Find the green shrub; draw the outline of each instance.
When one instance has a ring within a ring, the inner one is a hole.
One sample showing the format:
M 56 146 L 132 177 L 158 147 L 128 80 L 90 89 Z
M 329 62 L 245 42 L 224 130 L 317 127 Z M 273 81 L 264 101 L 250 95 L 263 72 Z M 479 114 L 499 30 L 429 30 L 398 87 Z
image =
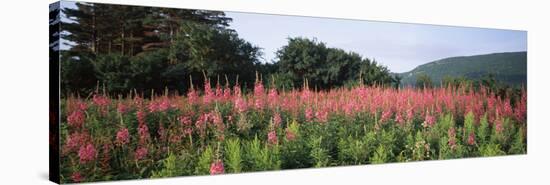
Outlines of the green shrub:
M 514 136 L 514 140 L 508 153 L 511 154 L 524 154 L 526 153 L 525 136 L 524 132 L 524 127 L 520 127 L 522 128 L 517 129 L 516 135 Z
M 338 157 L 340 162 L 344 165 L 355 165 L 367 163 L 368 155 L 367 145 L 365 141 L 358 139 L 355 138 L 351 136 L 349 136 L 345 138 L 340 138 L 340 139 L 338 143 Z
M 439 159 L 452 159 L 461 158 L 465 157 L 467 151 L 466 150 L 463 144 L 462 146 L 458 140 L 456 140 L 456 143 L 454 147 L 451 147 L 448 142 L 449 142 L 449 138 L 445 136 L 446 137 L 441 138 L 439 145 Z
M 163 168 L 159 171 L 153 171 L 151 177 L 152 178 L 171 177 L 180 175 L 178 174 L 176 167 L 176 157 L 173 153 L 169 153 L 167 158 L 163 160 L 161 160 L 163 165 Z
M 475 133 L 475 115 L 471 112 L 470 112 L 465 116 L 464 121 L 464 127 L 463 138 L 463 142 L 466 143 L 470 134 Z
M 487 144 L 488 140 L 489 135 L 490 137 L 491 131 L 490 126 L 488 121 L 487 119 L 487 115 L 485 114 L 480 120 L 480 124 L 477 130 L 477 134 L 476 134 L 478 142 L 478 144 Z
M 200 155 L 195 168 L 195 174 L 198 175 L 205 175 L 210 173 L 210 166 L 214 158 L 214 155 L 211 147 L 207 147 L 204 150 Z
M 253 140 L 248 143 L 246 147 L 247 147 L 246 152 L 247 152 L 250 170 L 254 171 L 258 171 L 271 170 L 279 169 L 280 167 L 278 147 L 274 146 L 262 145 L 261 141 L 256 136 Z
M 314 163 L 314 167 L 324 167 L 328 166 L 330 158 L 329 159 L 328 151 L 322 147 L 323 136 L 319 136 L 318 138 L 314 138 L 310 139 L 308 145 L 312 148 L 311 151 L 310 155 L 313 159 Z
M 498 156 L 507 154 L 505 152 L 501 150 L 501 148 L 499 144 L 495 144 L 491 143 L 491 144 L 482 145 L 480 148 L 480 152 L 481 156 L 487 157 L 490 156 Z
M 242 168 L 241 162 L 242 164 L 241 149 L 239 137 L 234 139 L 231 139 L 227 140 L 225 148 L 226 163 L 228 167 L 228 171 L 233 173 L 237 173 L 241 172 Z
M 421 131 L 417 131 L 416 135 L 415 136 L 415 141 L 414 145 L 412 149 L 412 160 L 415 161 L 419 161 L 426 160 L 431 158 L 431 153 L 430 144 L 425 140 L 423 135 Z
M 374 153 L 375 154 L 371 157 L 371 161 L 369 161 L 373 164 L 379 164 L 389 162 L 389 156 L 391 151 L 387 151 L 389 150 L 385 148 L 387 147 L 385 146 L 381 144 L 382 145 L 379 145 Z

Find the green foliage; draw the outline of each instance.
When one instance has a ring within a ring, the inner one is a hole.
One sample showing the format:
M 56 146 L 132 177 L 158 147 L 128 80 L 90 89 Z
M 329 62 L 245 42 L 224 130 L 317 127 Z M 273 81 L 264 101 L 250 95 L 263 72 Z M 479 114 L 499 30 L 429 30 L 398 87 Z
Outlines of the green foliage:
M 409 132 L 406 137 L 405 141 L 404 145 L 405 144 L 404 148 L 399 154 L 396 159 L 397 159 L 398 162 L 407 162 L 413 160 L 413 155 L 415 151 L 416 142 L 415 141 L 415 137 L 413 133 L 411 132 Z
M 449 143 L 449 138 L 446 136 L 445 136 L 441 138 L 439 144 L 439 159 L 453 159 L 465 157 L 465 153 L 466 153 L 464 146 L 462 145 L 457 141 L 456 145 L 451 147 Z
M 442 78 L 442 85 L 445 87 L 459 88 L 461 86 L 469 86 L 473 84 L 473 81 L 463 76 L 455 77 L 454 77 L 446 75 Z
M 350 81 L 356 81 L 360 80 L 367 84 L 391 84 L 397 82 L 390 74 L 387 68 L 377 64 L 377 62 L 361 57 L 358 53 L 349 52 L 339 49 L 327 47 L 324 42 L 319 42 L 315 39 L 311 40 L 306 38 L 289 38 L 288 44 L 282 47 L 277 53 L 279 71 L 286 79 L 290 78 L 293 82 L 293 87 L 301 87 L 306 78 L 310 86 L 320 89 L 327 89 L 333 87 L 340 87 Z
M 328 154 L 328 150 L 322 147 L 322 143 L 323 139 L 322 136 L 317 137 L 319 138 L 314 138 L 310 139 L 308 144 L 311 148 L 311 152 L 310 155 L 313 159 L 314 163 L 314 167 L 318 168 L 320 167 L 324 167 L 328 166 L 329 162 L 330 159 Z
M 502 149 L 504 150 L 508 148 L 510 144 L 513 137 L 513 133 L 515 133 L 515 129 L 511 123 L 511 120 L 507 118 L 499 118 L 502 125 L 502 131 L 499 132 L 497 128 L 496 123 L 493 124 L 492 135 L 491 133 L 490 139 L 491 143 L 499 144 Z
M 468 112 L 464 119 L 464 131 L 462 139 L 463 137 L 463 142 L 466 143 L 470 134 L 475 134 L 475 125 L 474 127 L 475 121 L 475 117 L 473 113 L 472 112 Z
M 447 135 L 450 128 L 455 127 L 455 120 L 452 114 L 447 114 L 440 116 L 440 117 L 438 121 L 429 133 L 430 135 L 431 133 L 431 137 L 429 142 L 432 144 L 434 144 L 433 140 L 437 141 L 444 136 L 446 136 Z
M 163 168 L 159 171 L 153 171 L 151 177 L 152 178 L 171 177 L 179 175 L 176 168 L 176 157 L 173 153 L 169 153 L 167 158 L 163 160 L 162 159 Z
M 340 162 L 341 161 L 343 165 L 347 165 L 354 164 L 352 165 L 365 164 L 367 161 L 369 152 L 367 149 L 368 146 L 364 140 L 353 138 L 355 137 L 349 136 L 345 138 L 340 138 L 340 139 L 338 143 L 339 158 L 338 156 Z
M 388 149 L 383 145 L 379 145 L 374 153 L 374 154 L 371 158 L 370 162 L 373 164 L 380 164 L 385 163 L 389 161 L 389 156 L 391 152 L 392 151 L 388 151 Z
M 487 144 L 489 135 L 491 134 L 491 129 L 487 119 L 487 115 L 485 114 L 480 120 L 480 125 L 477 129 L 477 139 L 478 143 L 483 144 Z
M 492 144 L 487 144 L 480 146 L 480 152 L 481 156 L 487 157 L 492 156 L 498 156 L 507 154 L 505 152 L 501 150 L 501 148 L 499 144 L 494 144 L 490 143 Z
M 291 140 L 285 139 L 281 147 L 280 156 L 281 164 L 281 168 L 285 169 L 302 168 L 308 167 L 313 165 L 313 162 L 310 157 L 311 148 L 308 146 L 307 139 L 304 138 L 302 134 L 299 123 L 295 120 L 294 120 L 288 125 L 287 129 L 290 133 L 291 131 L 294 135 L 294 139 Z
M 97 77 L 95 76 L 94 69 L 91 58 L 88 56 L 72 57 L 66 54 L 61 56 L 60 63 L 60 80 L 61 92 L 63 95 L 67 92 L 72 92 L 76 94 L 80 94 L 82 96 L 86 96 L 94 90 L 97 83 Z
M 526 153 L 525 130 L 523 127 L 519 129 L 518 130 L 515 135 L 514 138 L 513 142 L 508 153 L 511 154 L 524 154 Z
M 393 129 L 392 130 L 386 131 L 387 130 L 382 130 L 379 136 L 381 137 L 379 138 L 378 139 L 380 144 L 385 146 L 388 150 L 392 151 L 397 140 L 396 135 Z
M 415 142 L 413 147 L 412 150 L 412 160 L 415 161 L 419 161 L 426 160 L 431 158 L 431 155 L 430 144 L 425 140 L 423 135 L 422 132 L 418 131 L 415 136 L 414 142 Z
M 62 95 L 78 94 L 87 95 L 95 89 L 97 83 L 104 84 L 109 93 L 115 94 L 126 94 L 134 89 L 147 95 L 152 90 L 160 93 L 165 87 L 172 91 L 186 92 L 189 87 L 189 76 L 193 77 L 195 85 L 201 86 L 204 84 L 203 71 L 210 78 L 215 78 L 219 75 L 228 75 L 231 84 L 235 84 L 236 75 L 243 84 L 253 85 L 255 71 L 267 72 L 262 65 L 257 62 L 261 53 L 259 48 L 240 38 L 234 30 L 226 28 L 231 20 L 222 12 L 185 9 L 177 9 L 113 5 L 89 3 L 76 3 L 78 9 L 66 8 L 62 11 L 71 22 L 63 22 L 62 31 L 71 34 L 61 34 L 62 38 L 73 43 L 69 49 L 61 51 L 61 76 Z
M 425 88 L 430 88 L 434 85 L 433 84 L 431 77 L 426 74 L 422 73 L 423 74 L 417 75 L 416 80 L 416 87 L 424 89 Z
M 240 38 L 233 30 L 216 28 L 209 25 L 190 22 L 184 22 L 181 26 L 180 30 L 176 35 L 171 51 L 176 57 L 176 63 L 182 63 L 188 74 L 193 74 L 197 80 L 201 79 L 203 71 L 210 78 L 215 78 L 219 75 L 228 75 L 232 82 L 238 74 L 241 84 L 253 84 L 255 79 L 254 72 L 259 70 L 258 66 L 257 59 L 261 53 L 259 48 Z M 200 84 L 199 80 L 196 84 Z
M 198 159 L 197 164 L 195 168 L 195 174 L 198 175 L 205 175 L 210 173 L 210 170 L 211 164 L 214 159 L 214 155 L 213 151 L 211 147 L 205 147 L 207 148 L 203 150 Z
M 256 137 L 253 140 L 248 143 L 247 148 L 248 161 L 250 162 L 250 167 L 252 171 L 261 171 L 278 169 L 277 152 L 270 150 L 269 146 L 265 145 L 261 146 L 263 145 L 256 135 Z
M 226 163 L 228 167 L 228 171 L 233 173 L 237 173 L 241 172 L 242 168 L 242 164 L 243 160 L 241 156 L 241 149 L 239 137 L 234 139 L 230 139 L 226 141 L 225 151 L 226 155 Z

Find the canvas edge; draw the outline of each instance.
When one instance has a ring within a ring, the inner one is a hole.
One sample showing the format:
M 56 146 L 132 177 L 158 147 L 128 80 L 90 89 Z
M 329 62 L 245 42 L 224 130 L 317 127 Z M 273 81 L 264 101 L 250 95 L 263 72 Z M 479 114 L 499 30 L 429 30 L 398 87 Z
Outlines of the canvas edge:
M 60 51 L 59 53 L 60 45 L 60 28 L 61 24 L 60 19 L 60 10 L 61 2 L 59 1 L 49 4 L 49 180 L 58 184 L 60 183 L 60 168 L 59 161 L 60 163 L 59 136 L 59 107 L 60 103 L 59 94 L 60 83 L 59 74 L 60 70 L 59 67 Z

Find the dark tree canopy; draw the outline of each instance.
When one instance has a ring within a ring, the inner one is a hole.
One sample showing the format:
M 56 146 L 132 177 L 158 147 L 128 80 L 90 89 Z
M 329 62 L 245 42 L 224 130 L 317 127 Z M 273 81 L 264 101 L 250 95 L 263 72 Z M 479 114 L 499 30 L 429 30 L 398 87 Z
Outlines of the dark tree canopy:
M 62 37 L 72 45 L 69 50 L 62 51 L 62 85 L 65 93 L 75 93 L 87 95 L 95 89 L 98 83 L 103 86 L 111 93 L 127 93 L 132 90 L 149 93 L 151 89 L 159 92 L 167 88 L 171 90 L 184 91 L 189 87 L 189 78 L 192 76 L 195 85 L 200 85 L 204 82 L 203 72 L 210 78 L 227 75 L 233 82 L 238 74 L 241 81 L 245 81 L 252 85 L 254 78 L 254 72 L 259 64 L 257 58 L 261 49 L 238 37 L 235 31 L 227 28 L 232 18 L 225 17 L 224 12 L 197 10 L 147 7 L 84 3 L 76 3 L 77 9 L 67 8 L 63 9 L 65 16 L 69 21 L 64 22 L 61 28 L 63 32 Z
M 203 86 L 206 77 L 215 85 L 218 81 L 225 86 L 227 78 L 228 85 L 241 84 L 245 88 L 251 88 L 256 80 L 256 72 L 260 75 L 267 86 L 275 85 L 279 89 L 301 87 L 306 78 L 311 88 L 326 89 L 354 85 L 360 82 L 369 85 L 392 85 L 400 81 L 392 76 L 387 68 L 370 59 L 362 57 L 358 54 L 340 49 L 327 47 L 324 43 L 304 38 L 290 38 L 288 44 L 276 53 L 279 60 L 272 63 L 259 63 L 262 53 L 260 48 L 239 37 L 236 31 L 228 28 L 232 19 L 225 16 L 224 12 L 213 11 L 100 4 L 78 2 L 75 9 L 66 7 L 62 10 L 67 20 L 61 26 L 62 38 L 70 43 L 69 49 L 61 51 L 62 95 L 77 94 L 88 97 L 99 86 L 114 95 L 125 94 L 135 90 L 146 95 L 152 92 L 162 93 L 165 89 L 185 93 L 190 87 L 190 81 L 196 86 Z
M 280 73 L 287 79 L 290 79 L 294 85 L 301 84 L 307 79 L 310 87 L 316 87 L 321 89 L 325 89 L 342 86 L 347 84 L 356 83 L 361 81 L 368 85 L 390 85 L 399 81 L 392 76 L 387 68 L 367 58 L 362 58 L 359 54 L 352 52 L 347 52 L 341 49 L 327 47 L 325 43 L 305 38 L 289 38 L 289 43 L 281 48 L 277 53 L 278 61 L 277 65 Z

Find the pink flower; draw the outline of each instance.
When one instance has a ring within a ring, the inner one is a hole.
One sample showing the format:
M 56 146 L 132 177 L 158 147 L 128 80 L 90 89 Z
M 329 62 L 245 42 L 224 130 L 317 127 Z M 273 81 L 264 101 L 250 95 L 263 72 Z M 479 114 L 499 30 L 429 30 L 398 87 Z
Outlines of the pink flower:
M 172 134 L 171 136 L 170 134 L 169 142 L 172 143 L 176 144 L 180 142 L 182 137 L 183 136 L 176 134 Z
M 285 131 L 285 136 L 288 141 L 292 141 L 296 138 L 295 133 L 291 130 L 287 128 Z
M 242 113 L 246 111 L 247 107 L 246 103 L 243 98 L 239 97 L 238 96 L 235 100 L 234 105 L 235 109 L 238 113 Z
M 145 124 L 146 113 L 141 109 L 139 110 L 138 110 L 136 114 L 138 121 L 139 124 Z
M 188 116 L 180 116 L 179 119 L 180 122 L 183 127 L 183 130 L 184 134 L 188 135 L 191 134 L 192 130 L 192 121 L 190 117 Z
M 92 100 L 94 104 L 100 107 L 108 106 L 109 105 L 111 101 L 108 97 L 96 94 L 94 95 L 93 96 Z
M 387 109 L 383 111 L 381 115 L 381 117 L 379 121 L 379 123 L 384 123 L 389 120 L 392 114 L 392 111 L 389 109 Z
M 304 86 L 304 87 L 301 94 L 301 99 L 305 101 L 307 101 L 311 98 L 312 94 L 311 96 L 312 93 L 309 90 L 307 86 Z
M 263 81 L 257 80 L 254 87 L 254 104 L 256 109 L 262 109 L 264 105 L 264 99 L 263 101 L 264 93 L 264 88 L 262 82 Z
M 328 111 L 324 109 L 321 109 L 316 111 L 315 116 L 318 121 L 322 123 L 324 123 L 328 121 Z
M 454 127 L 451 127 L 448 131 L 448 145 L 450 146 L 451 150 L 454 150 L 456 147 L 457 146 L 456 141 L 456 132 Z
M 129 143 L 130 139 L 129 136 L 129 132 L 127 128 L 123 128 L 118 131 L 116 135 L 116 141 L 115 141 L 117 145 L 121 146 Z
M 190 135 L 192 132 L 192 128 L 190 127 L 186 128 L 184 128 L 183 132 L 185 133 L 183 134 Z
M 219 134 L 223 135 L 223 132 L 225 128 L 222 117 L 220 113 L 216 111 L 210 113 L 210 117 L 216 128 L 219 133 Z M 223 140 L 223 138 L 219 138 L 222 140 Z
M 89 137 L 85 134 L 76 132 L 71 134 L 67 137 L 67 141 L 65 144 L 66 151 L 64 152 L 69 152 L 76 151 L 78 150 L 80 146 L 84 145 L 85 143 L 89 141 Z
M 275 112 L 272 119 L 273 119 L 273 126 L 276 128 L 278 128 L 282 122 L 282 120 L 281 116 L 279 112 Z
M 117 111 L 118 113 L 123 114 L 127 112 L 129 108 L 128 107 L 128 106 L 121 102 L 120 101 L 117 105 Z
M 210 169 L 210 173 L 211 175 L 224 174 L 224 168 L 223 161 L 218 159 L 219 160 L 215 160 L 211 165 Z
M 204 113 L 199 116 L 200 117 L 196 120 L 195 124 L 196 130 L 197 128 L 201 135 L 205 134 L 206 127 L 206 123 L 207 123 L 210 117 L 210 113 Z
M 495 127 L 496 134 L 497 133 L 502 133 L 503 129 L 504 129 L 503 127 L 503 123 L 502 119 L 496 119 L 494 123 Z
M 414 110 L 412 107 L 408 109 L 407 108 L 406 117 L 407 122 L 411 123 L 413 121 L 414 117 Z
M 436 121 L 434 116 L 428 113 L 428 111 L 426 111 L 425 119 L 423 123 L 423 126 L 426 127 L 430 127 L 434 125 Z
M 84 124 L 85 120 L 85 115 L 83 111 L 79 110 L 76 110 L 72 112 L 67 118 L 68 125 L 75 128 L 79 128 Z
M 242 94 L 240 87 L 240 84 L 239 86 L 238 81 L 233 88 L 234 96 L 236 97 L 240 97 Z
M 133 99 L 133 104 L 138 107 L 141 107 L 143 104 L 143 99 L 139 96 L 135 96 Z
M 181 116 L 180 115 L 179 120 L 182 126 L 190 126 L 192 123 L 192 121 L 190 117 L 188 116 Z
M 225 100 L 229 100 L 231 97 L 231 90 L 228 85 L 224 88 L 223 95 L 223 99 Z
M 144 158 L 148 155 L 148 149 L 144 147 L 138 147 L 138 149 L 136 149 L 134 156 L 135 154 L 135 160 L 140 160 Z
M 159 105 L 156 101 L 153 101 L 149 102 L 149 103 L 147 107 L 149 112 L 151 113 L 159 111 Z
M 216 99 L 221 99 L 223 96 L 223 88 L 222 90 L 220 83 L 219 85 L 219 80 L 217 84 L 216 83 L 215 95 Z
M 80 172 L 73 172 L 71 176 L 72 181 L 78 183 L 83 181 L 83 178 Z
M 276 145 L 278 141 L 277 135 L 275 131 L 276 130 L 271 130 L 273 131 L 268 132 L 268 143 L 274 145 Z
M 510 101 L 509 99 L 506 99 L 504 103 L 503 114 L 505 116 L 509 116 L 510 118 L 513 114 L 513 110 L 511 106 Z
M 473 132 L 469 134 L 468 139 L 468 144 L 470 145 L 474 145 L 475 143 L 475 135 Z
M 351 116 L 353 114 L 354 106 L 355 108 L 355 103 L 352 101 L 345 103 L 343 107 L 344 114 L 347 116 Z
M 78 100 L 77 102 L 77 106 L 78 110 L 84 111 L 88 109 L 86 108 L 88 108 L 86 103 L 82 101 Z
M 163 112 L 169 109 L 172 105 L 170 103 L 169 99 L 166 97 L 165 97 L 161 99 L 157 106 L 158 106 L 158 111 Z
M 217 125 L 223 125 L 223 124 L 222 115 L 221 117 L 220 113 L 216 112 L 212 112 L 211 115 L 212 122 Z
M 188 91 L 187 96 L 187 97 L 189 104 L 196 104 L 198 102 L 198 98 L 199 98 L 197 93 L 193 87 L 190 87 L 192 88 Z
M 399 112 L 397 112 L 395 118 L 395 122 L 400 123 L 398 124 L 402 125 L 406 122 L 405 121 L 403 118 L 401 113 Z
M 304 113 L 306 121 L 308 121 L 308 122 L 312 120 L 314 116 L 313 114 L 313 110 L 309 107 L 306 107 L 304 111 Z
M 277 105 L 278 95 L 277 90 L 273 88 L 269 90 L 268 97 L 268 101 L 271 106 L 273 106 Z
M 204 85 L 204 93 L 205 93 L 203 97 L 203 103 L 206 104 L 210 104 L 214 99 L 215 95 L 211 87 L 210 80 L 206 79 Z
M 80 163 L 83 164 L 87 163 L 96 159 L 97 155 L 97 152 L 93 144 L 90 143 L 86 145 L 80 147 L 80 149 L 78 153 L 80 159 Z
M 139 143 L 142 144 L 146 143 L 149 140 L 150 136 L 148 128 L 149 127 L 145 124 L 139 124 L 138 127 Z

